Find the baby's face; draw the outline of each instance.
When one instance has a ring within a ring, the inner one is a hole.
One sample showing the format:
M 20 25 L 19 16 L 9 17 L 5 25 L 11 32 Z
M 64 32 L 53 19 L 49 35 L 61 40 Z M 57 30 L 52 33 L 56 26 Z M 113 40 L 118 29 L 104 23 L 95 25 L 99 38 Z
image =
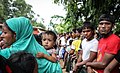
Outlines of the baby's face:
M 52 35 L 44 34 L 42 36 L 42 44 L 44 47 L 44 48 L 48 49 L 53 48 L 54 44 L 55 46 L 54 37 Z

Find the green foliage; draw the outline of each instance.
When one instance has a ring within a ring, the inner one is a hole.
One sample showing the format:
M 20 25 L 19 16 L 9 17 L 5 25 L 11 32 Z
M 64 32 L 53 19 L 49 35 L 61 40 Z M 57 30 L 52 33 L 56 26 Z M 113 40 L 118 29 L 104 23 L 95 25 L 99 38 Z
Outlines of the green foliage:
M 120 27 L 120 0 L 54 0 L 54 3 L 59 4 L 60 4 L 60 3 L 64 5 L 67 12 L 66 18 L 65 19 L 65 23 L 64 23 L 65 25 L 69 24 L 69 26 L 67 27 L 74 28 L 78 28 L 76 27 L 81 26 L 83 21 L 91 21 L 97 28 L 98 20 L 98 19 L 100 15 L 105 13 L 107 14 L 111 14 L 115 16 L 115 18 L 117 25 L 116 23 L 116 27 L 114 31 L 115 32 L 120 32 L 120 28 L 117 27 Z
M 40 27 L 44 29 L 46 28 L 43 23 L 39 22 L 41 23 L 37 23 L 36 21 L 33 21 L 31 22 L 33 26 Z
M 33 20 L 36 18 L 34 17 L 35 15 L 34 11 L 32 11 L 32 6 L 26 3 L 25 0 L 0 0 L 0 18 L 8 19 L 9 18 L 15 17 L 24 16 L 30 19 L 33 25 L 36 26 L 42 27 L 45 28 L 45 27 L 41 22 L 39 23 L 36 22 L 36 20 Z M 40 16 L 38 15 L 37 15 L 38 17 Z
M 0 3 L 0 15 L 1 13 L 0 17 L 2 17 L 6 19 L 13 17 L 15 17 L 24 16 L 30 18 L 30 19 L 34 18 L 34 14 L 36 14 L 31 10 L 32 6 L 26 3 L 25 0 L 1 0 Z
M 0 18 L 5 18 L 5 20 L 8 16 L 9 12 L 9 5 L 8 7 L 9 3 L 8 0 L 0 0 Z
M 115 34 L 120 35 L 120 21 L 118 23 L 117 21 L 114 31 Z
M 23 16 L 27 17 L 31 19 L 34 18 L 35 13 L 31 10 L 32 6 L 26 3 L 25 0 L 14 0 L 12 1 L 11 2 L 9 8 L 10 8 L 9 15 L 10 13 L 10 17 L 16 17 Z

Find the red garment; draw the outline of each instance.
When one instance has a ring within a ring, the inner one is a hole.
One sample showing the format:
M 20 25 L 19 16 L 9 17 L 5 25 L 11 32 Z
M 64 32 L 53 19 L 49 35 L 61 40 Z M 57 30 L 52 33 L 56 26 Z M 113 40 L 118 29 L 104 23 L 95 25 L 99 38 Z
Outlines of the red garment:
M 8 65 L 6 65 L 6 70 L 8 73 L 12 73 L 12 71 Z
M 105 53 L 116 54 L 117 54 L 117 53 L 120 48 L 120 38 L 117 36 L 113 34 L 111 35 L 107 38 L 101 38 L 99 41 L 98 48 L 98 52 L 97 61 L 100 62 L 102 61 Z M 120 73 L 118 72 L 119 68 L 117 67 L 118 68 L 114 69 L 115 70 L 110 73 Z M 104 70 L 95 70 L 99 73 L 103 73 Z

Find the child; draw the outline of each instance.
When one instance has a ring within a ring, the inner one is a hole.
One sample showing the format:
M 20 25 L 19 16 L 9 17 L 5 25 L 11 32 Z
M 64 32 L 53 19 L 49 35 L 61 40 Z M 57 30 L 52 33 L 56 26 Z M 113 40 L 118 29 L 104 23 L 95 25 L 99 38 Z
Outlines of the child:
M 11 62 L 12 66 L 14 70 L 12 73 L 34 73 L 38 73 L 38 66 L 37 61 L 34 56 L 30 53 L 25 52 L 21 51 L 18 52 L 13 54 L 8 58 L 9 62 Z M 17 72 L 17 71 L 18 71 L 19 72 Z
M 50 56 L 44 54 L 39 52 L 37 55 L 38 58 L 41 58 L 42 57 L 47 59 L 51 61 L 52 62 L 57 62 L 57 61 L 56 48 L 55 50 L 56 46 L 55 48 L 56 44 L 56 41 L 57 37 L 55 33 L 52 31 L 44 31 L 46 32 L 42 33 L 42 45 L 47 51 L 50 55 Z

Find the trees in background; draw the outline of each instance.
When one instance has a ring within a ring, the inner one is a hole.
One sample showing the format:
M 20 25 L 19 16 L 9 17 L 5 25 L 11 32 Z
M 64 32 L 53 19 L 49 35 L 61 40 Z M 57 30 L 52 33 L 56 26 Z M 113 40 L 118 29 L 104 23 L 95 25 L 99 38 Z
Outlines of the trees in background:
M 35 13 L 31 10 L 32 6 L 26 3 L 25 0 L 0 0 L 0 10 L 1 8 L 0 13 L 1 14 L 0 17 L 2 17 L 6 19 L 13 17 L 24 16 L 25 16 L 31 19 L 35 17 L 34 16 Z
M 8 19 L 9 18 L 23 16 L 27 17 L 31 20 L 33 25 L 36 26 L 42 26 L 44 28 L 46 27 L 42 24 L 44 23 L 39 22 L 41 23 L 37 23 L 36 18 L 35 19 L 36 14 L 35 14 L 33 10 L 32 12 L 32 6 L 26 3 L 25 0 L 0 0 L 0 18 Z M 38 17 L 40 16 L 38 15 L 37 15 Z
M 54 3 L 57 4 L 63 4 L 67 12 L 65 20 L 65 25 L 66 23 L 68 24 L 72 27 L 70 28 L 78 28 L 76 27 L 81 26 L 83 21 L 91 21 L 96 27 L 98 23 L 98 19 L 100 15 L 104 13 L 111 14 L 115 16 L 116 24 L 115 32 L 118 33 L 116 32 L 120 32 L 120 0 L 54 0 Z
M 65 8 L 66 12 L 67 10 L 66 16 L 65 18 L 61 16 L 57 15 L 56 15 L 52 17 L 51 16 L 50 25 L 53 26 L 57 31 L 61 32 L 65 31 L 66 32 L 71 31 L 71 29 L 80 27 L 84 21 L 91 21 L 96 27 L 98 23 L 98 18 L 101 14 L 105 13 L 112 14 L 115 16 L 116 24 L 116 28 L 114 30 L 115 33 L 119 33 L 120 31 L 120 0 L 53 0 L 55 4 L 63 4 Z M 36 15 L 32 10 L 32 6 L 26 3 L 25 0 L 0 0 L 0 18 L 8 19 L 9 18 L 13 17 L 24 16 L 30 18 L 32 20 L 32 24 L 35 26 L 40 26 L 44 28 L 46 27 L 42 24 L 45 24 L 42 22 L 38 23 L 35 21 L 37 21 L 35 17 Z M 61 23 L 57 23 L 53 21 L 54 19 L 61 20 Z M 38 14 L 37 16 L 40 17 Z

